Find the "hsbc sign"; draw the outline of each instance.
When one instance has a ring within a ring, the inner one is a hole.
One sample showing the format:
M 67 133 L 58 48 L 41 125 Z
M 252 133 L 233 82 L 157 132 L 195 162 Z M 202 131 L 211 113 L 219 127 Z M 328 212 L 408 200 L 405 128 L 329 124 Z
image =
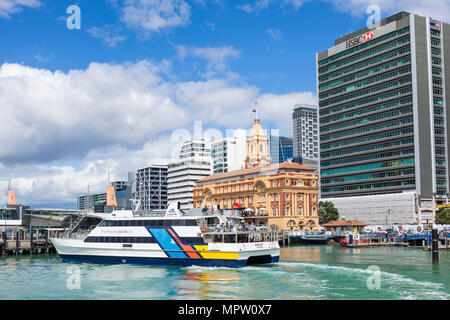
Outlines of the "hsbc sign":
M 372 31 L 369 32 L 347 41 L 346 43 L 346 47 L 347 49 L 355 46 L 360 44 L 373 38 L 374 34 Z

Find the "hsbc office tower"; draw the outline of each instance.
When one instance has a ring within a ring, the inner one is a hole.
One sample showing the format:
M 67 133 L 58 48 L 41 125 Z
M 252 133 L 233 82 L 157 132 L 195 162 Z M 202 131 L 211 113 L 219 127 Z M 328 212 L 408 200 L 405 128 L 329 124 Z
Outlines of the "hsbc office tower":
M 433 220 L 438 206 L 449 202 L 449 123 L 450 111 L 446 107 L 450 97 L 450 25 L 430 18 L 404 12 L 400 12 L 383 20 L 376 26 L 369 26 L 337 39 L 334 46 L 317 54 L 317 87 L 319 98 L 320 127 L 320 168 L 321 200 L 332 200 L 345 218 L 357 218 L 370 224 L 384 224 L 386 211 L 390 213 L 391 223 L 425 223 Z

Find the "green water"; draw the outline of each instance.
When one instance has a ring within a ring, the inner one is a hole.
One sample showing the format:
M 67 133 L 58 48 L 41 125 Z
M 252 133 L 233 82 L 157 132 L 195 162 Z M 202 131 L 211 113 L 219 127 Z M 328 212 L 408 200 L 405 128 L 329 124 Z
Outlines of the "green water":
M 381 248 L 347 249 L 336 246 L 292 246 L 281 250 L 281 260 L 278 264 L 253 266 L 240 269 L 193 267 L 160 267 L 125 265 L 107 265 L 60 263 L 57 255 L 14 256 L 0 258 L 0 299 L 210 299 L 420 299 L 450 299 L 450 252 L 440 252 L 440 265 L 431 265 L 431 253 L 419 249 L 397 248 Z M 73 270 L 80 272 L 79 282 L 73 280 Z

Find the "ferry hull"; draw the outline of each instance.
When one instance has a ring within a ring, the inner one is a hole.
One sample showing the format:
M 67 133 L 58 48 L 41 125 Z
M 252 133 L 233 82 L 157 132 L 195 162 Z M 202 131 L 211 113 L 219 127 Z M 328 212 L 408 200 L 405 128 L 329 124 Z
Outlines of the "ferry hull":
M 190 251 L 166 250 L 159 248 L 157 244 L 144 245 L 136 246 L 136 248 L 123 248 L 121 244 L 117 246 L 111 244 L 105 245 L 100 247 L 92 244 L 86 244 L 82 240 L 62 239 L 52 239 L 51 240 L 63 262 L 82 262 L 106 264 L 128 264 L 151 265 L 201 266 L 214 267 L 228 267 L 237 268 L 244 267 L 249 264 L 262 264 L 279 262 L 280 249 L 277 242 L 268 242 L 256 244 L 229 244 L 215 243 L 196 245 L 185 249 Z
M 194 266 L 217 267 L 241 268 L 247 266 L 247 260 L 208 259 L 198 259 L 174 258 L 157 258 L 135 257 L 93 256 L 83 255 L 60 255 L 63 262 L 78 262 L 104 264 L 128 264 L 145 265 L 168 266 Z M 279 256 L 272 256 L 257 256 L 261 257 L 261 261 L 265 261 L 265 263 L 274 263 L 279 261 Z

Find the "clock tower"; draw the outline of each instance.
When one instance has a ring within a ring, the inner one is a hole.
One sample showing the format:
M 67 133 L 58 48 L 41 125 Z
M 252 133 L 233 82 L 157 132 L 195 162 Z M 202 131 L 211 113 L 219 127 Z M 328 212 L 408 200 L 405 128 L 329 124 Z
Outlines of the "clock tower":
M 259 119 L 255 119 L 255 121 L 247 140 L 247 155 L 245 163 L 245 167 L 249 168 L 268 165 L 270 164 L 270 158 L 268 148 L 268 139 L 260 123 Z

